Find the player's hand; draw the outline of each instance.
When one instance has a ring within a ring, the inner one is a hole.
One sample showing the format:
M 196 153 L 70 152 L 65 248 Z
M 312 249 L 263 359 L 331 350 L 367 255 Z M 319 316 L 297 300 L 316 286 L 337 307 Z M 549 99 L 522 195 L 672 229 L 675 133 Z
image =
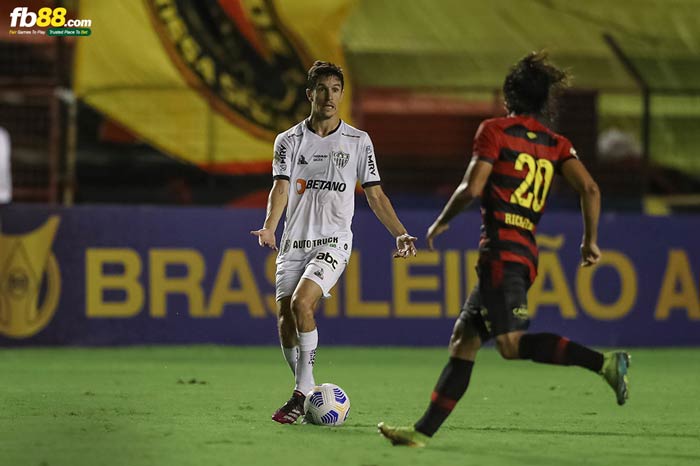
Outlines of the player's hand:
M 275 235 L 273 231 L 267 228 L 263 228 L 258 230 L 253 231 L 249 232 L 253 235 L 258 237 L 258 242 L 261 247 L 268 247 L 276 251 L 278 250 L 276 244 L 276 240 Z
M 437 219 L 429 228 L 426 235 L 426 238 L 429 250 L 434 250 L 433 240 L 438 236 L 444 232 L 449 229 L 449 224 L 440 224 Z
M 587 244 L 586 242 L 581 245 L 581 255 L 582 259 L 581 263 L 581 267 L 588 267 L 598 263 L 601 257 L 601 253 L 599 247 L 594 243 Z
M 412 237 L 407 233 L 396 237 L 396 246 L 397 250 L 394 254 L 394 258 L 406 258 L 410 256 L 416 256 L 416 248 L 414 243 L 417 239 L 416 237 Z

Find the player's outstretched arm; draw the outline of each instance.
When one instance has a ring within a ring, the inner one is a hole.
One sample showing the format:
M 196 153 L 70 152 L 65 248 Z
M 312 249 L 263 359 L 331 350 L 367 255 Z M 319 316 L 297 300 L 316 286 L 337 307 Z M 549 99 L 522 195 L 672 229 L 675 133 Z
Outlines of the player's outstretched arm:
M 267 207 L 266 216 L 263 227 L 260 229 L 249 232 L 258 238 L 259 244 L 262 248 L 266 246 L 277 251 L 275 232 L 280 219 L 286 207 L 288 199 L 289 181 L 279 178 L 274 180 L 273 186 L 269 193 Z
M 475 199 L 480 196 L 492 170 L 492 164 L 488 162 L 482 161 L 474 158 L 471 161 L 460 184 L 456 189 L 438 217 L 429 228 L 426 237 L 429 249 L 433 251 L 433 240 L 439 235 L 449 228 L 449 222 Z
M 597 184 L 593 179 L 588 171 L 585 167 L 578 159 L 573 158 L 565 161 L 562 166 L 562 173 L 567 181 L 578 193 L 580 197 L 584 228 L 584 232 L 581 245 L 581 251 L 582 259 L 581 266 L 585 267 L 596 264 L 600 260 L 601 254 L 597 242 L 598 225 L 600 213 L 600 191 Z
M 418 239 L 408 234 L 406 229 L 398 218 L 392 205 L 389 199 L 383 191 L 380 185 L 375 185 L 366 187 L 365 192 L 369 205 L 376 216 L 387 229 L 396 239 L 396 245 L 397 249 L 393 257 L 403 257 L 416 256 L 416 249 L 414 243 Z

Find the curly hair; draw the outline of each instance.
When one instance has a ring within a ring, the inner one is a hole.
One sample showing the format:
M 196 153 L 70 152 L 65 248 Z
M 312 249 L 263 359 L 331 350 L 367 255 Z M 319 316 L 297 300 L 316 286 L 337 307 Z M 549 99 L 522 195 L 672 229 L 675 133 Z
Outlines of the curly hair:
M 506 106 L 510 113 L 540 115 L 552 119 L 555 115 L 556 99 L 563 89 L 569 86 L 570 74 L 566 71 L 558 68 L 549 62 L 547 53 L 541 51 L 528 54 L 514 65 L 506 77 L 503 86 L 503 90 Z
M 308 71 L 307 84 L 307 89 L 314 89 L 321 77 L 334 76 L 338 78 L 341 84 L 341 88 L 344 88 L 344 80 L 343 71 L 341 67 L 333 63 L 316 60 Z

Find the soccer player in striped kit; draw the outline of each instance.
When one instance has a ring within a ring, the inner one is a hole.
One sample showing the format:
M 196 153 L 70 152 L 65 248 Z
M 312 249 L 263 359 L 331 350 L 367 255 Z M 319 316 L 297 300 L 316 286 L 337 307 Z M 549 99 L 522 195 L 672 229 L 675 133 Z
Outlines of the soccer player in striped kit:
M 477 353 L 484 342 L 494 337 L 499 353 L 506 359 L 523 359 L 541 363 L 579 366 L 600 374 L 614 390 L 619 405 L 624 404 L 628 396 L 628 378 L 629 355 L 624 352 L 600 353 L 553 333 L 528 333 L 527 291 L 537 275 L 538 248 L 535 239 L 535 230 L 544 210 L 554 174 L 560 173 L 580 195 L 584 229 L 581 247 L 581 267 L 596 265 L 601 255 L 597 242 L 597 230 L 600 211 L 600 194 L 597 185 L 579 159 L 570 141 L 547 127 L 557 92 L 568 82 L 568 75 L 548 62 L 545 53 L 532 53 L 520 60 L 507 75 L 503 88 L 508 116 L 483 121 L 475 137 L 472 158 L 462 181 L 435 222 L 429 227 L 426 239 L 431 250 L 435 238 L 449 228 L 449 221 L 476 198 L 481 197 L 482 223 L 477 271 L 479 282 L 468 298 L 454 327 L 449 346 L 450 358 L 440 376 L 425 414 L 412 426 L 392 427 L 380 422 L 379 431 L 395 445 L 424 446 L 440 427 L 467 389 Z

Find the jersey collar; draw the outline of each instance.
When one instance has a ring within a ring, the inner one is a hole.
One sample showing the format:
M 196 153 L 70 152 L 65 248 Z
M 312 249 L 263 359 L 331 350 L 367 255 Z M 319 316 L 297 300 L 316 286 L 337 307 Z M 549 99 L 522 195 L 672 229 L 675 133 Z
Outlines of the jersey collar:
M 327 137 L 332 135 L 338 131 L 342 125 L 344 120 L 340 119 L 339 118 L 339 122 L 336 128 L 334 129 L 325 136 L 323 137 Z M 311 126 L 310 123 L 310 118 L 306 118 L 308 119 L 305 119 L 305 125 L 308 130 L 319 137 L 318 135 Z

